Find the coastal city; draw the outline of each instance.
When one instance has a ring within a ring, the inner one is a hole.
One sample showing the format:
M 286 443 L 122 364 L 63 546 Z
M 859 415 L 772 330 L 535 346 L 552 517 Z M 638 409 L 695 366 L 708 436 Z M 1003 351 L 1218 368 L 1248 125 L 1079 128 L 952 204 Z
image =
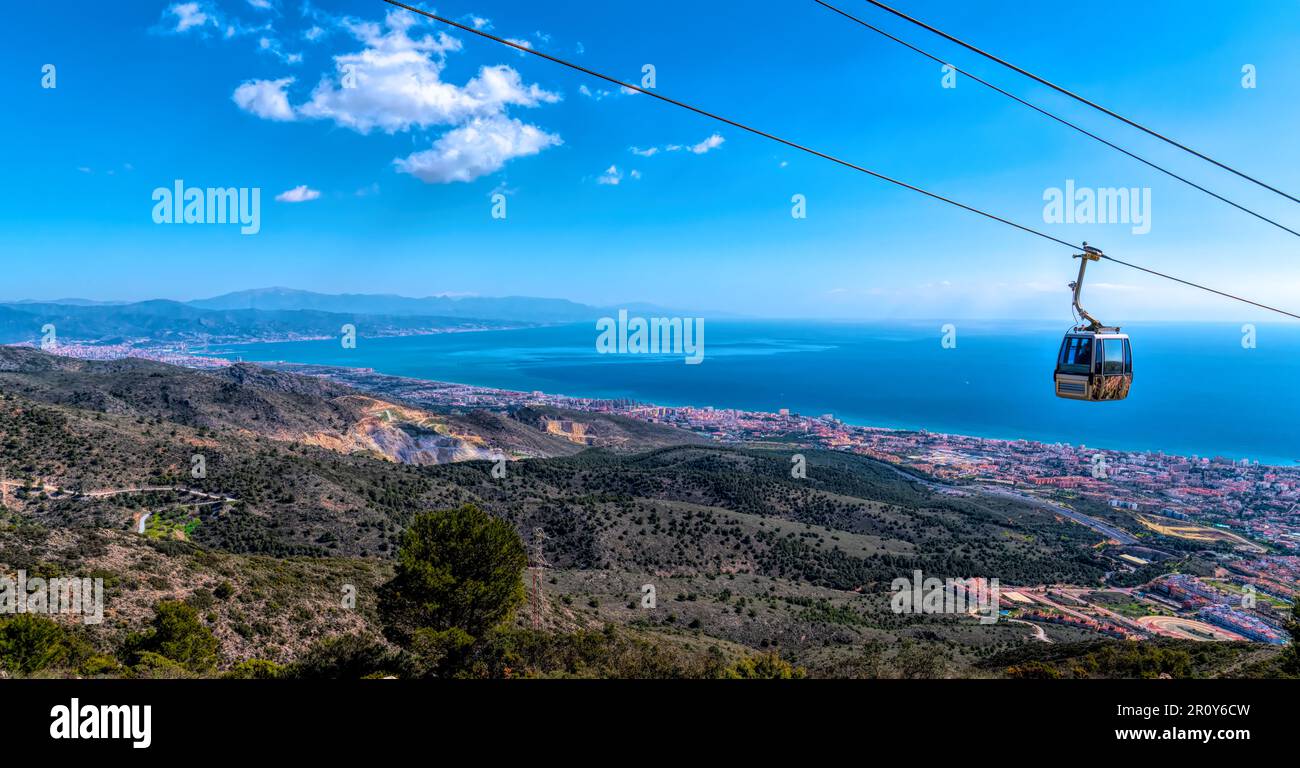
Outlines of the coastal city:
M 583 398 L 534 391 L 523 392 L 386 375 L 370 369 L 278 363 L 267 367 L 332 379 L 367 392 L 454 414 L 480 409 L 507 411 L 524 407 L 554 409 L 548 431 L 596 448 L 605 438 L 577 423 L 583 413 L 612 415 L 676 427 L 721 443 L 770 448 L 827 450 L 857 454 L 878 460 L 945 493 L 1001 494 L 1027 500 L 1099 534 L 1098 554 L 1114 566 L 1105 585 L 1003 585 L 1001 613 L 1008 619 L 1133 639 L 1161 636 L 1200 640 L 1247 640 L 1277 644 L 1286 642 L 1285 619 L 1300 588 L 1300 469 L 1215 457 L 1186 456 L 1058 443 L 1012 440 L 848 424 L 831 414 L 805 415 L 785 409 L 763 412 L 705 406 L 665 406 L 620 399 Z M 225 367 L 239 360 L 194 353 L 185 346 L 125 344 L 60 344 L 59 355 L 89 359 L 139 358 L 197 368 Z
M 281 364 L 274 367 L 330 378 L 362 389 L 427 407 L 459 411 L 543 407 L 571 413 L 611 414 L 684 429 L 720 442 L 747 446 L 820 449 L 853 453 L 879 460 L 945 492 L 1007 494 L 1032 501 L 1103 536 L 1097 552 L 1114 566 L 1105 585 L 1002 585 L 1002 615 L 1011 620 L 1068 627 L 1109 636 L 1136 639 L 1161 636 L 1197 640 L 1247 640 L 1276 644 L 1287 642 L 1286 619 L 1300 586 L 1300 467 L 1280 467 L 1221 458 L 1120 451 L 1060 443 L 1052 444 L 851 425 L 828 414 L 808 416 L 781 409 L 773 413 L 709 407 L 652 405 L 628 400 L 588 398 L 514 391 L 389 376 L 363 369 Z M 592 446 L 601 446 L 601 438 L 565 423 L 581 416 L 558 416 L 553 431 Z
M 390 376 L 363 369 L 277 364 L 278 368 L 329 377 L 368 391 L 384 393 L 428 407 L 501 410 L 521 406 L 546 406 L 564 410 L 611 414 L 678 427 L 725 443 L 800 446 L 856 453 L 902 467 L 921 476 L 949 483 L 1010 488 L 1024 494 L 1074 501 L 1125 511 L 1144 529 L 1193 541 L 1220 542 L 1258 553 L 1271 549 L 1300 553 L 1300 467 L 1282 467 L 1215 457 L 1180 456 L 1155 452 L 1130 452 L 1061 443 L 1046 443 L 850 425 L 829 414 L 809 416 L 782 409 L 774 413 L 691 406 L 668 407 L 621 400 L 572 397 L 535 391 L 527 393 Z

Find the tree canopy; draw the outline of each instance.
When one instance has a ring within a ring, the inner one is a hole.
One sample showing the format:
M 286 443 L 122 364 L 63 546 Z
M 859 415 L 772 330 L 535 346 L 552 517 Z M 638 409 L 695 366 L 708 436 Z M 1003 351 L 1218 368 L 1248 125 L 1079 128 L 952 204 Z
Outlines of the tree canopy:
M 459 508 L 417 515 L 402 537 L 395 577 L 379 589 L 379 610 L 387 638 L 406 646 L 419 629 L 440 631 L 458 629 L 476 638 L 509 618 L 525 597 L 522 573 L 528 563 L 522 541 L 512 526 L 468 504 Z

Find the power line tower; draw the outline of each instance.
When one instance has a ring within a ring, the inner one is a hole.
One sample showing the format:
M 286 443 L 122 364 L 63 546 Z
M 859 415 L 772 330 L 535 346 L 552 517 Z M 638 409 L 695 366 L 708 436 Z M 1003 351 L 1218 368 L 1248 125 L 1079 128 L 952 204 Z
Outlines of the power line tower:
M 548 565 L 544 553 L 544 542 L 546 537 L 544 531 L 541 527 L 535 527 L 533 534 L 531 561 L 530 565 L 532 572 L 532 587 L 530 599 L 530 607 L 533 630 L 540 631 L 542 622 L 542 613 L 544 606 L 544 600 L 542 592 L 542 571 Z

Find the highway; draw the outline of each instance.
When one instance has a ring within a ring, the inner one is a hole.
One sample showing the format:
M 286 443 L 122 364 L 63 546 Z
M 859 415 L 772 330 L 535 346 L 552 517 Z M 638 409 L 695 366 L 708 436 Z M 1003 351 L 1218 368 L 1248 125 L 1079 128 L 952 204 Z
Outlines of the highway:
M 1062 515 L 1126 546 L 1138 545 L 1139 541 L 1134 535 L 1098 519 L 1063 506 L 1037 497 L 1010 492 L 1005 490 L 980 486 L 987 493 L 1016 499 L 1053 512 Z
M 1000 488 L 981 485 L 974 488 L 985 494 L 1021 501 L 1063 516 L 1087 527 L 1108 538 L 1113 539 L 1126 546 L 1132 546 L 1140 543 L 1136 536 L 1115 526 L 1088 515 L 1081 513 L 1059 504 L 1035 496 L 1017 493 Z M 907 479 L 920 484 L 934 491 L 950 495 L 965 495 L 969 489 L 959 486 L 947 485 L 913 475 L 889 463 L 878 461 L 879 465 L 886 467 Z

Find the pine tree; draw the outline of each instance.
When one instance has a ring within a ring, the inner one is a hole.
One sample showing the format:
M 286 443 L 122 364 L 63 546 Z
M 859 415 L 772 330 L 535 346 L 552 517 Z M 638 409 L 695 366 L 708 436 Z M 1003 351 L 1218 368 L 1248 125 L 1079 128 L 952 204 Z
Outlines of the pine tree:
M 379 610 L 386 637 L 401 645 L 408 645 L 419 630 L 446 631 L 456 629 L 476 638 L 507 619 L 524 602 L 525 594 L 522 573 L 528 563 L 521 538 L 512 526 L 485 513 L 470 503 L 459 508 L 417 515 L 403 535 L 395 577 L 379 589 Z

